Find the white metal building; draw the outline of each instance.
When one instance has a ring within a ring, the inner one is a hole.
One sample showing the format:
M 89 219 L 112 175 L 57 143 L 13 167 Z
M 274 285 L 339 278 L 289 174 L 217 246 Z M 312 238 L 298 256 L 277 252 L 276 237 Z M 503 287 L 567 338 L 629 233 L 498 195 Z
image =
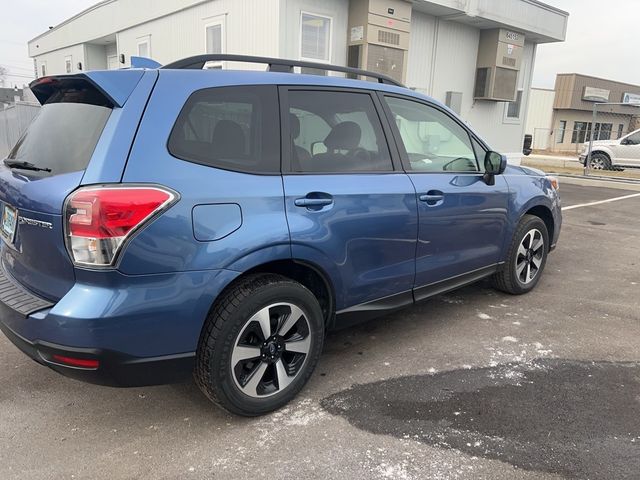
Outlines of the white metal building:
M 520 155 L 537 43 L 564 41 L 569 14 L 536 0 L 165 0 L 104 0 L 30 41 L 29 54 L 34 60 L 38 76 L 96 69 L 128 67 L 131 55 L 148 56 L 164 64 L 187 56 L 205 53 L 230 53 L 310 60 L 377 70 L 402 80 L 406 85 L 448 104 L 473 126 L 493 146 L 517 162 Z M 257 66 L 228 64 L 209 67 L 253 68 Z

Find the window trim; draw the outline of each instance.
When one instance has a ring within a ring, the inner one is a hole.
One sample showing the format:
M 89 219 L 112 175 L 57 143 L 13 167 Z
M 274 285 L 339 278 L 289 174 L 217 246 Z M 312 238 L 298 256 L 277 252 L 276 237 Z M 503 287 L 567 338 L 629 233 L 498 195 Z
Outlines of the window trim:
M 328 87 L 308 85 L 288 85 L 279 87 L 281 130 L 281 162 L 283 175 L 350 175 L 384 175 L 395 174 L 404 172 L 399 153 L 394 140 L 392 131 L 376 90 L 342 87 Z M 290 108 L 289 95 L 290 91 L 318 91 L 363 94 L 369 95 L 373 103 L 375 112 L 381 124 L 383 136 L 389 151 L 392 166 L 391 170 L 365 170 L 345 172 L 300 172 L 292 170 L 292 149 L 284 146 L 290 145 L 290 131 L 289 112 Z
M 520 95 L 520 103 L 517 117 L 513 117 L 509 116 L 509 105 L 515 102 L 505 102 L 504 105 L 503 120 L 503 124 L 521 124 L 523 115 L 524 95 L 524 89 L 518 87 L 516 90 L 516 100 L 519 93 Z
M 137 56 L 141 56 L 140 51 L 140 46 L 144 44 L 147 44 L 148 56 L 144 58 L 152 58 L 151 41 L 151 35 L 149 34 L 150 35 L 146 35 L 139 37 L 137 37 L 136 42 L 136 48 Z
M 203 47 L 203 51 L 208 55 L 207 46 L 208 40 L 207 35 L 207 31 L 209 27 L 220 25 L 221 29 L 221 54 L 225 54 L 227 49 L 226 40 L 226 14 L 223 14 L 212 17 L 205 18 L 203 28 L 204 32 L 203 39 L 204 42 Z M 215 62 L 206 62 L 202 69 L 211 69 L 224 68 L 224 62 L 220 61 Z M 211 65 L 210 67 L 206 67 L 207 64 Z
M 280 142 L 274 142 L 277 146 L 278 156 L 277 166 L 271 170 L 258 171 L 254 171 L 246 169 L 231 168 L 230 166 L 223 166 L 177 155 L 173 152 L 170 143 L 174 131 L 178 126 L 178 121 L 194 96 L 204 91 L 234 88 L 251 88 L 270 87 L 275 101 L 275 116 L 278 117 L 282 111 L 278 109 L 279 97 L 278 86 L 270 84 L 241 84 L 237 85 L 226 85 L 220 86 L 199 88 L 190 92 L 190 93 L 180 108 L 179 112 L 172 124 L 171 128 L 165 142 L 165 148 L 167 153 L 173 158 L 190 163 L 204 166 L 208 168 L 222 170 L 235 173 L 247 175 L 268 176 L 279 176 L 282 174 L 283 156 L 283 149 Z M 280 132 L 275 134 L 275 138 L 282 137 L 283 127 L 281 122 L 276 122 L 276 129 Z
M 312 62 L 330 64 L 332 63 L 333 51 L 332 45 L 333 39 L 333 26 L 334 20 L 332 16 L 327 15 L 304 10 L 301 9 L 299 19 L 299 33 L 298 52 L 298 56 L 301 61 L 308 61 Z M 304 15 L 312 16 L 327 19 L 329 20 L 329 35 L 327 48 L 328 58 L 329 59 L 323 60 L 315 58 L 304 57 L 302 53 L 302 42 L 303 36 L 302 32 L 303 28 L 303 22 L 302 20 Z
M 568 121 L 566 120 L 559 120 L 558 123 L 558 130 L 556 134 L 555 143 L 556 145 L 560 144 L 564 144 L 565 137 L 567 129 L 567 125 Z M 557 137 L 559 136 L 560 138 Z
M 418 171 L 410 169 L 410 161 L 399 131 L 393 120 L 393 113 L 383 97 L 391 97 L 416 102 L 435 109 L 446 115 L 461 127 L 468 134 L 474 156 L 476 156 L 473 147 L 473 139 L 487 152 L 492 151 L 491 147 L 458 118 L 451 115 L 444 109 L 438 105 L 425 99 L 384 91 L 378 91 L 378 95 L 384 111 L 391 128 L 393 136 L 405 173 L 410 174 L 446 174 L 482 176 L 484 173 L 484 159 L 481 160 L 476 157 L 476 162 L 478 166 L 479 170 L 475 172 L 465 171 Z

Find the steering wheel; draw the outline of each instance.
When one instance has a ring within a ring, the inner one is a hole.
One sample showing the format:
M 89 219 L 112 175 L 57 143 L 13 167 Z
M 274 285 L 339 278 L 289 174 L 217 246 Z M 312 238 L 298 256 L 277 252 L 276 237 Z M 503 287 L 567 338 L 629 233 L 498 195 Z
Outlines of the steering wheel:
M 477 171 L 477 167 L 474 162 L 469 159 L 465 157 L 459 157 L 443 165 L 443 170 L 450 171 L 454 170 L 459 171 Z M 455 164 L 459 161 L 460 165 L 457 168 Z

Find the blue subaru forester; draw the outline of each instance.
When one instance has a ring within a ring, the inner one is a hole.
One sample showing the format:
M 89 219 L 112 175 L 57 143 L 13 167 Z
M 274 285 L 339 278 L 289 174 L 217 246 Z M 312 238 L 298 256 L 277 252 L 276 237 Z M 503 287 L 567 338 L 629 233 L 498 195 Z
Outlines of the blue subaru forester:
M 113 386 L 137 386 L 179 381 L 192 374 L 209 399 L 239 415 L 258 415 L 281 407 L 300 391 L 316 367 L 326 331 L 393 310 L 486 277 L 499 289 L 512 294 L 528 293 L 536 285 L 560 233 L 561 214 L 557 180 L 533 170 L 509 165 L 447 107 L 377 74 L 341 67 L 261 58 L 224 55 L 191 57 L 160 68 L 136 68 L 40 78 L 30 86 L 43 107 L 38 117 L 0 166 L 1 235 L 0 328 L 17 347 L 41 364 L 75 379 Z M 268 64 L 268 72 L 202 69 L 209 60 L 232 60 Z M 331 76 L 292 74 L 297 67 L 335 70 L 353 77 L 368 76 L 376 82 Z

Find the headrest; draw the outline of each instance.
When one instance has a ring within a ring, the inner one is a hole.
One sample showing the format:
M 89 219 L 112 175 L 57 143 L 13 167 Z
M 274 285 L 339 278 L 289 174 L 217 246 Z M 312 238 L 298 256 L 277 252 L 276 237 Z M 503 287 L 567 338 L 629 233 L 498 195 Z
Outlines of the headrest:
M 245 135 L 240 125 L 234 121 L 226 120 L 220 120 L 216 125 L 212 137 L 212 145 L 216 157 L 221 158 L 233 158 L 245 155 Z
M 361 135 L 361 129 L 358 124 L 352 121 L 346 121 L 335 125 L 325 139 L 324 143 L 328 150 L 351 150 L 357 148 L 360 143 Z

